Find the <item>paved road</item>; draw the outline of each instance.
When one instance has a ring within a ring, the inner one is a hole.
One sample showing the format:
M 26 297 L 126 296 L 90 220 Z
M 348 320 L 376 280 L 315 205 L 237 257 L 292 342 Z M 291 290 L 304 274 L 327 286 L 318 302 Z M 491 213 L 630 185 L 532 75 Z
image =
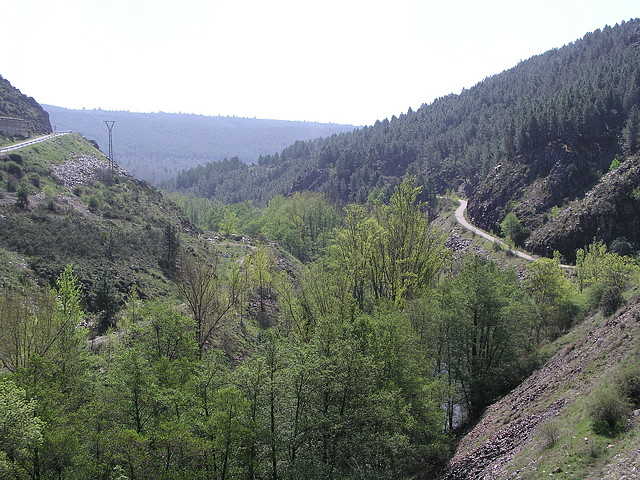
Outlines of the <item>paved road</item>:
M 477 234 L 493 243 L 497 243 L 511 250 L 514 255 L 532 262 L 538 258 L 521 251 L 511 249 L 505 242 L 494 236 L 474 226 L 467 221 L 465 217 L 465 213 L 467 208 L 467 200 L 458 199 L 460 204 L 455 213 L 456 220 L 466 229 Z
M 57 132 L 51 134 L 33 138 L 27 140 L 19 143 L 3 147 L 0 148 L 0 153 L 3 153 L 19 149 L 24 147 L 30 145 L 51 139 L 60 136 L 68 134 L 72 132 Z
M 473 232 L 494 243 L 498 243 L 507 248 L 510 249 L 513 254 L 529 261 L 534 261 L 540 257 L 531 255 L 521 251 L 511 249 L 504 241 L 476 227 L 468 222 L 465 217 L 468 202 L 465 200 L 459 199 L 460 204 L 455 213 L 455 217 L 459 224 L 460 224 L 469 231 Z M 564 264 L 560 264 L 560 267 L 571 272 L 575 267 L 571 265 Z

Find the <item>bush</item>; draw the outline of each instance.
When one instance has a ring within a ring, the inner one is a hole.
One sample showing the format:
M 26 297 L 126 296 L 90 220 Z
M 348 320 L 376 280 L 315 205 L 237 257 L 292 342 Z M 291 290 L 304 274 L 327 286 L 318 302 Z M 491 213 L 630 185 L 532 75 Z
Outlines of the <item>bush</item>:
M 97 210 L 99 206 L 99 202 L 97 198 L 95 196 L 91 195 L 88 200 L 88 205 L 87 203 L 88 208 L 92 213 L 96 213 Z
M 597 433 L 611 435 L 615 434 L 624 429 L 631 407 L 624 397 L 616 389 L 609 386 L 604 386 L 594 392 L 589 407 L 589 414 L 593 423 L 594 429 Z
M 600 299 L 600 307 L 603 314 L 607 316 L 611 315 L 617 311 L 623 303 L 623 299 L 621 289 L 616 286 L 612 286 L 605 290 L 604 291 Z
M 11 175 L 19 179 L 23 176 L 23 172 L 21 167 L 14 162 L 10 162 L 5 166 L 5 170 Z
M 29 186 L 25 183 L 20 183 L 17 189 L 16 194 L 16 201 L 15 203 L 18 208 L 25 208 L 29 205 L 29 201 L 28 197 L 30 192 Z
M 632 251 L 632 247 L 625 237 L 619 237 L 612 241 L 609 247 L 609 251 L 613 253 L 617 253 L 618 255 L 625 256 L 631 255 Z
M 557 422 L 553 421 L 548 421 L 541 424 L 538 431 L 543 443 L 543 447 L 547 449 L 555 446 L 560 439 L 561 435 L 561 430 Z
M 616 389 L 620 395 L 632 404 L 636 406 L 640 406 L 640 364 L 635 358 L 633 361 L 621 368 L 615 378 Z
M 500 225 L 501 227 L 501 232 L 504 237 L 511 240 L 516 245 L 520 246 L 524 245 L 524 242 L 528 237 L 530 233 L 527 228 L 523 226 L 521 222 L 513 212 L 509 212 Z
M 39 174 L 34 172 L 33 173 L 29 173 L 27 177 L 28 181 L 36 188 L 40 191 L 41 185 L 41 179 Z
M 22 164 L 23 163 L 23 159 L 21 155 L 14 153 L 10 153 L 9 156 L 9 160 L 14 162 L 18 164 Z

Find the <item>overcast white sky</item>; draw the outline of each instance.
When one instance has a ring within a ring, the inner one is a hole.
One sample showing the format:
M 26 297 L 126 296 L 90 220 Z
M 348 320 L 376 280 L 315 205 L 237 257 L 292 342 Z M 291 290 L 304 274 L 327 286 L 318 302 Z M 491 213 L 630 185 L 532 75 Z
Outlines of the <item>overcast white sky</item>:
M 640 1 L 636 0 L 330 0 L 3 0 L 1 9 L 3 46 L 0 50 L 0 74 L 23 92 L 41 103 L 71 108 L 95 108 L 149 112 L 161 111 L 369 125 L 450 93 L 457 93 L 532 56 L 574 41 L 588 32 L 640 16 Z

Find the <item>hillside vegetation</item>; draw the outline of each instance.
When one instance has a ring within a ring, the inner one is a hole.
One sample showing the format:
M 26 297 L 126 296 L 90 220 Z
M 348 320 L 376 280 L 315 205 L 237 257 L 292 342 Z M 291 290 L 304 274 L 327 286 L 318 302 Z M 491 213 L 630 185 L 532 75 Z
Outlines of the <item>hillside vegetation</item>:
M 566 279 L 556 260 L 544 259 L 528 266 L 522 282 L 515 271 L 474 252 L 454 255 L 445 247 L 446 235 L 425 214 L 418 187 L 408 178 L 394 190 L 389 202 L 364 206 L 353 204 L 338 212 L 326 199 L 309 194 L 279 199 L 279 208 L 259 221 L 274 222 L 273 233 L 296 227 L 315 233 L 306 244 L 287 244 L 303 263 L 270 243 L 236 242 L 229 236 L 199 234 L 157 190 L 108 165 L 88 141 L 70 134 L 3 157 L 2 247 L 4 269 L 0 305 L 4 320 L 0 326 L 0 408 L 6 421 L 0 427 L 0 473 L 15 478 L 82 478 L 193 478 L 434 478 L 450 457 L 455 428 L 477 417 L 540 365 L 539 359 L 552 342 L 594 308 L 608 315 L 625 303 L 624 289 L 637 283 L 638 268 L 628 259 L 609 252 L 599 243 L 580 253 L 576 284 Z
M 44 106 L 57 130 L 72 130 L 96 141 L 105 152 L 108 145 L 108 130 L 103 121 L 110 120 L 116 121 L 113 131 L 114 153 L 117 162 L 136 177 L 156 184 L 175 175 L 181 170 L 191 168 L 205 163 L 237 158 L 243 163 L 255 163 L 261 155 L 279 151 L 296 141 L 328 136 L 334 133 L 349 131 L 355 127 L 345 125 L 230 117 L 161 113 L 140 113 L 121 111 L 89 110 L 75 110 L 47 105 Z

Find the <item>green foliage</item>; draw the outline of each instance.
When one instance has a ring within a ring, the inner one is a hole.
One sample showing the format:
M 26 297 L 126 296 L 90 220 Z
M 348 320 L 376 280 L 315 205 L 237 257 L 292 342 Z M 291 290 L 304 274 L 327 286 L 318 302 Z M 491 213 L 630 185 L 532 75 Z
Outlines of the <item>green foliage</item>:
M 92 298 L 92 305 L 95 311 L 100 314 L 101 331 L 102 331 L 111 325 L 113 319 L 119 308 L 119 295 L 113 283 L 113 274 L 106 270 L 102 272 L 94 286 Z
M 540 258 L 527 266 L 527 275 L 524 281 L 524 285 L 532 300 L 538 319 L 534 328 L 536 341 L 538 345 L 545 340 L 552 340 L 569 327 L 579 311 L 578 293 L 576 288 L 566 277 L 557 260 L 544 258 Z
M 622 296 L 622 290 L 617 286 L 610 286 L 602 291 L 599 305 L 601 310 L 604 315 L 609 316 L 616 312 L 623 304 L 624 300 Z
M 609 167 L 609 171 L 612 171 L 616 169 L 620 166 L 621 163 L 617 155 L 612 161 Z
M 592 394 L 591 402 L 589 406 L 589 414 L 596 432 L 608 435 L 615 435 L 625 428 L 628 416 L 630 412 L 630 406 L 626 400 L 613 388 L 608 385 L 603 385 Z
M 214 257 L 207 262 L 190 256 L 184 255 L 181 259 L 179 277 L 177 281 L 177 287 L 180 297 L 185 303 L 195 323 L 195 338 L 201 356 L 205 353 L 215 332 L 233 315 L 241 300 L 243 291 L 247 288 L 246 277 L 243 273 L 244 266 L 237 264 L 225 271 L 220 264 L 219 259 Z
M 640 113 L 638 109 L 638 105 L 634 104 L 628 114 L 623 130 L 623 137 L 627 148 L 632 154 L 638 151 L 638 142 L 640 139 Z
M 322 250 L 327 245 L 330 232 L 339 224 L 339 216 L 335 207 L 328 202 L 324 196 L 308 192 L 297 192 L 290 197 L 277 196 L 270 200 L 268 205 L 259 219 L 255 221 L 255 229 L 268 238 L 279 243 L 300 260 L 307 261 L 315 259 Z
M 576 270 L 579 288 L 585 291 L 589 300 L 590 307 L 602 306 L 606 314 L 612 314 L 621 304 L 621 294 L 631 282 L 637 281 L 638 267 L 627 257 L 623 257 L 615 253 L 607 252 L 606 245 L 602 242 L 596 242 L 583 249 L 578 249 L 576 256 Z
M 475 416 L 498 397 L 510 389 L 526 371 L 523 367 L 526 359 L 531 355 L 533 345 L 531 332 L 535 324 L 530 301 L 512 270 L 505 270 L 495 263 L 474 254 L 467 254 L 459 268 L 459 272 L 442 283 L 437 294 L 437 310 L 424 313 L 428 316 L 418 322 L 430 322 L 421 328 L 429 349 L 435 352 L 447 383 L 456 387 L 469 414 Z M 435 305 L 432 301 L 426 305 Z
M 237 214 L 230 210 L 226 209 L 224 212 L 223 217 L 220 223 L 220 232 L 224 235 L 231 235 L 237 232 L 238 223 L 239 223 Z
M 523 245 L 528 235 L 528 231 L 522 224 L 514 212 L 509 212 L 501 223 L 501 232 L 503 237 L 511 241 L 516 245 Z
M 180 240 L 177 228 L 171 224 L 166 224 L 163 230 L 162 243 L 160 251 L 161 255 L 158 262 L 163 271 L 170 276 L 174 275 L 177 271 L 180 248 Z
M 614 382 L 617 392 L 627 401 L 632 405 L 636 407 L 640 405 L 640 363 L 637 356 L 631 356 L 631 358 L 619 368 L 615 375 Z
M 24 463 L 29 457 L 29 450 L 42 444 L 42 431 L 45 426 L 41 419 L 35 415 L 36 406 L 34 401 L 28 399 L 25 391 L 10 380 L 0 378 L 0 478 L 22 478 L 18 472 L 22 472 Z
M 364 308 L 367 294 L 377 301 L 386 300 L 400 304 L 419 295 L 436 280 L 438 274 L 447 257 L 442 233 L 430 224 L 417 199 L 422 188 L 412 186 L 412 179 L 408 179 L 396 188 L 388 205 L 375 205 L 370 213 L 360 206 L 350 206 L 345 209 L 345 227 L 336 230 L 330 252 L 333 269 L 346 275 L 347 288 L 360 308 Z
M 610 252 L 617 254 L 621 256 L 627 256 L 631 255 L 632 251 L 632 247 L 625 237 L 619 237 L 612 241 L 609 247 Z
M 27 183 L 21 182 L 18 187 L 16 191 L 16 200 L 15 205 L 19 208 L 23 209 L 28 207 L 29 203 L 29 195 L 31 192 L 29 187 Z

